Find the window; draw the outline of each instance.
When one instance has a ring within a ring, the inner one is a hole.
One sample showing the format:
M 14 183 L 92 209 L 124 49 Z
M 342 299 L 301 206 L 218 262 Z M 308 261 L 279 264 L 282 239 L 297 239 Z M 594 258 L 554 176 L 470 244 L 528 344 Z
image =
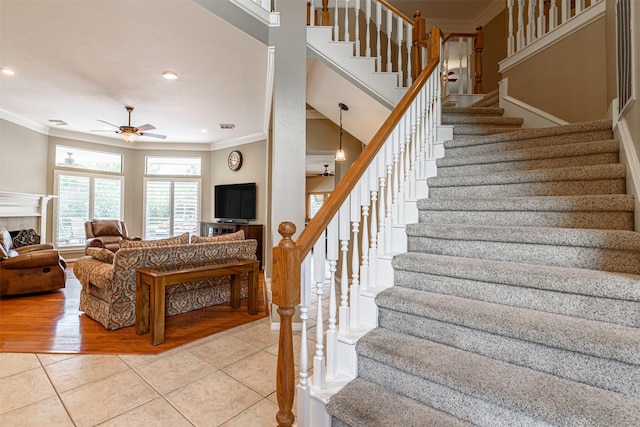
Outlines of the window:
M 57 195 L 55 215 L 56 220 L 55 233 L 55 240 L 58 247 L 70 247 L 84 245 L 86 237 L 84 225 L 87 220 L 94 219 L 121 218 L 123 198 L 123 177 L 76 172 L 58 171 L 55 172 L 56 193 Z
M 201 159 L 198 157 L 146 157 L 146 166 L 145 170 L 147 175 L 162 175 L 185 176 L 201 176 Z
M 186 232 L 195 234 L 199 228 L 200 212 L 200 179 L 176 179 L 145 178 L 145 226 L 144 233 L 145 239 L 157 239 L 180 235 Z
M 322 192 L 318 193 L 307 193 L 307 207 L 306 212 L 308 220 L 312 219 L 326 201 L 330 194 L 329 192 Z
M 122 172 L 123 156 L 119 154 L 81 149 L 77 148 L 57 145 L 56 148 L 56 158 L 55 162 L 57 168 L 75 168 L 85 170 L 90 170 L 106 172 L 111 172 L 121 174 Z

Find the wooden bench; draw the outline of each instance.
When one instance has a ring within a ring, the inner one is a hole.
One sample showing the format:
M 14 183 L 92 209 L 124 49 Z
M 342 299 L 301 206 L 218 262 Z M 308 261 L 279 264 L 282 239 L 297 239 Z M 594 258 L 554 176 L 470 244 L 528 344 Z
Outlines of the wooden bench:
M 154 345 L 158 345 L 164 342 L 165 320 L 165 288 L 171 285 L 222 276 L 231 276 L 231 308 L 240 308 L 240 275 L 248 272 L 248 312 L 253 315 L 258 313 L 258 283 L 259 261 L 245 259 L 231 258 L 223 259 L 136 269 L 136 333 L 143 334 L 150 332 L 150 342 Z

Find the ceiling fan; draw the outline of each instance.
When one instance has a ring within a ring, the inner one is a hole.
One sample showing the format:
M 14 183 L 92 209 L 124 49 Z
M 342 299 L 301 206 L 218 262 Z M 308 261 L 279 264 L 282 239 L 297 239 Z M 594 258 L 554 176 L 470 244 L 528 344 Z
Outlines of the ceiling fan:
M 156 129 L 152 124 L 145 124 L 137 127 L 131 126 L 131 114 L 134 108 L 130 106 L 125 106 L 125 108 L 128 112 L 128 125 L 118 126 L 103 120 L 98 119 L 98 121 L 119 129 L 114 132 L 121 135 L 124 140 L 130 143 L 134 142 L 138 136 L 143 136 L 162 139 L 166 139 L 166 135 L 154 134 L 146 132 L 144 131 Z M 91 130 L 94 132 L 113 132 L 110 130 Z
M 328 164 L 324 164 L 325 170 L 323 173 L 317 175 L 320 176 L 325 177 L 334 176 L 335 174 L 328 169 L 329 165 Z

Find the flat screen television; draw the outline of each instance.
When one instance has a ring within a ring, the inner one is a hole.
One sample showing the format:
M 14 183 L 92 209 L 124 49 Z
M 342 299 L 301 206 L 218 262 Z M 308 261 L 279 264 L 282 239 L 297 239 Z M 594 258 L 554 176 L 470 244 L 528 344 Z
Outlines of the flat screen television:
M 215 185 L 214 189 L 214 215 L 219 221 L 228 222 L 246 222 L 256 219 L 256 183 L 245 183 L 241 184 Z

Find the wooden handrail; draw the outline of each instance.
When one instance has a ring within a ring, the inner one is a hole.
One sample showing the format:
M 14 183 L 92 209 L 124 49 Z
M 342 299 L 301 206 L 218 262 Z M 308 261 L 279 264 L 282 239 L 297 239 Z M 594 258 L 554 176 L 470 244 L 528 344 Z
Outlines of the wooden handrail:
M 389 3 L 385 0 L 377 0 L 378 3 L 380 3 L 395 14 L 399 16 L 400 18 L 413 25 L 414 21 L 410 18 L 405 15 L 405 14 Z
M 429 62 L 363 151 L 354 162 L 331 195 L 295 241 L 291 238 L 297 230 L 292 222 L 284 222 L 279 225 L 278 232 L 283 236 L 277 246 L 273 248 L 272 285 L 273 303 L 277 305 L 280 318 L 279 348 L 276 379 L 278 404 L 279 408 L 276 418 L 279 427 L 290 427 L 294 421 L 292 410 L 295 391 L 294 378 L 295 378 L 292 333 L 292 318 L 296 308 L 300 303 L 301 263 L 322 235 L 332 219 L 343 204 L 387 140 L 431 75 L 436 71 L 440 61 L 439 43 L 432 43 Z M 431 31 L 432 41 L 441 36 L 440 29 L 435 27 Z

